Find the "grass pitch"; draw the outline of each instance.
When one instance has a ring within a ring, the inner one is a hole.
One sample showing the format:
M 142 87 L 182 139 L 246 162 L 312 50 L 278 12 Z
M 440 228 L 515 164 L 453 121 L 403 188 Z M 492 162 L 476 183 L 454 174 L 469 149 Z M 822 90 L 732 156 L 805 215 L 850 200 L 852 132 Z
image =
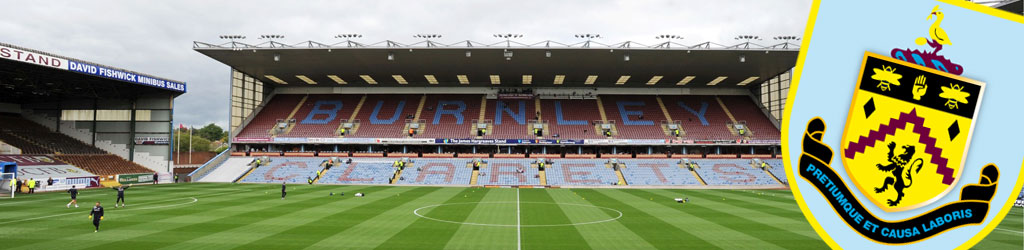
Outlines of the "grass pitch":
M 280 185 L 240 184 L 177 184 L 152 186 L 136 186 L 126 192 L 128 208 L 114 208 L 115 191 L 107 189 L 84 190 L 79 196 L 80 208 L 64 208 L 69 198 L 63 193 L 20 195 L 15 199 L 0 200 L 0 249 L 336 249 L 340 248 L 417 249 L 808 249 L 827 248 L 803 217 L 788 190 L 689 190 L 440 188 L 436 187 L 289 185 L 288 199 L 280 200 Z M 995 231 L 976 248 L 982 249 L 1022 249 L 1022 210 L 1015 207 Z M 87 214 L 95 201 L 101 201 L 107 212 L 99 233 L 94 233 Z M 672 201 L 677 197 L 689 198 L 690 203 L 680 204 Z M 357 192 L 367 193 L 367 197 L 352 197 Z

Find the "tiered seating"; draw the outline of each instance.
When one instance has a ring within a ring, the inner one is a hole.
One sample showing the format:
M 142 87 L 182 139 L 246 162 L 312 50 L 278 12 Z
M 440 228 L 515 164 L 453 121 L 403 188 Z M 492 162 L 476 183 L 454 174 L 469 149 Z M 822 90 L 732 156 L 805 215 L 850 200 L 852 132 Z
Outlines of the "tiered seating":
M 584 100 L 560 100 L 544 99 L 542 102 L 542 111 L 541 115 L 543 120 L 547 121 L 549 127 L 548 138 L 553 138 L 554 135 L 560 135 L 556 138 L 569 139 L 600 139 L 605 137 L 599 135 L 593 130 L 595 129 L 591 122 L 597 120 L 601 120 L 599 111 L 596 100 L 592 99 Z M 559 109 L 561 111 L 562 119 L 562 123 L 558 120 Z
M 15 147 L 20 149 L 23 154 L 52 154 L 53 150 L 38 146 L 34 143 L 30 142 L 12 134 L 6 134 L 8 133 L 0 130 L 0 140 Z
M 264 107 L 242 130 L 237 137 L 240 138 L 258 138 L 269 137 L 268 131 L 274 127 L 278 119 L 287 119 L 290 113 L 304 96 L 302 95 L 275 95 Z
M 775 140 L 780 139 L 780 130 L 772 124 L 757 105 L 747 96 L 719 96 L 727 107 L 738 121 L 746 121 L 747 126 L 754 132 L 753 138 L 760 139 Z
M 681 122 L 681 126 L 686 133 L 683 139 L 700 140 L 732 140 L 741 138 L 732 134 L 726 125 L 732 122 L 717 102 L 713 96 L 660 96 L 673 119 Z M 706 106 L 703 121 L 692 112 L 700 113 L 703 106 Z
M 359 130 L 352 134 L 345 137 L 368 138 L 401 138 L 406 136 L 406 132 L 402 131 L 407 119 L 414 116 L 420 100 L 421 95 L 368 95 L 361 109 L 357 115 L 357 120 L 360 120 Z
M 394 160 L 382 158 L 376 158 L 374 159 L 361 159 L 355 160 L 350 164 L 344 164 L 334 167 L 327 171 L 320 179 L 317 183 L 330 184 L 388 184 L 391 178 L 394 174 L 397 168 L 393 167 Z
M 349 119 L 358 104 L 361 95 L 310 95 L 293 117 L 297 122 L 291 131 L 280 137 L 300 137 L 304 138 L 325 137 L 336 137 L 335 131 L 341 126 L 341 121 Z M 310 116 L 310 112 L 314 112 L 314 108 L 318 109 Z M 337 106 L 340 102 L 341 106 Z
M 535 136 L 531 132 L 532 125 L 528 122 L 536 119 L 536 106 L 533 100 L 493 100 L 488 100 L 485 119 L 493 121 L 493 125 L 490 135 L 485 136 L 485 138 L 507 139 L 526 138 L 531 138 Z M 501 105 L 498 105 L 500 101 Z
M 126 160 L 118 156 L 110 154 L 103 154 L 101 155 L 56 155 L 55 157 L 60 160 L 87 171 L 100 176 L 107 175 L 125 174 L 134 173 L 152 173 L 153 171 L 137 164 Z
M 481 95 L 428 95 L 420 119 L 427 122 L 425 131 L 414 136 L 420 138 L 469 138 L 476 135 L 472 131 L 473 127 L 472 120 L 479 118 L 480 110 Z
M 43 132 L 37 131 L 27 131 L 25 132 L 17 132 L 16 136 L 23 138 L 29 139 L 37 144 L 63 154 L 105 154 L 106 152 L 60 133 L 47 131 Z
M 616 127 L 618 134 L 615 138 L 624 139 L 665 139 L 669 137 L 665 134 L 660 126 L 660 122 L 666 119 L 657 102 L 653 96 L 637 96 L 602 96 L 602 101 L 606 115 L 608 120 L 617 120 Z M 621 104 L 624 112 L 620 112 L 619 105 Z
M 678 160 L 672 159 L 619 159 L 620 164 L 624 164 L 626 166 L 620 170 L 629 185 L 701 185 L 697 179 L 687 169 L 678 167 Z
M 307 179 L 315 176 L 315 172 L 321 169 L 319 164 L 324 160 L 320 158 L 272 158 L 270 164 L 256 168 L 242 180 L 239 182 L 250 183 L 280 183 L 284 182 L 291 183 L 307 183 Z
M 696 170 L 708 185 L 776 185 L 780 184 L 770 177 L 763 171 L 757 168 L 751 167 L 748 159 L 718 159 L 714 160 L 704 159 L 695 159 L 690 161 L 694 161 L 701 167 Z
M 767 163 L 769 166 L 768 170 L 777 178 L 784 183 L 787 182 L 786 172 L 782 160 L 777 159 L 762 160 Z
M 605 167 L 604 164 L 607 160 L 568 159 L 556 159 L 550 166 L 545 168 L 547 180 L 547 184 L 552 185 L 614 185 L 618 182 L 618 177 L 613 169 Z
M 410 167 L 406 167 L 402 172 L 400 179 L 395 183 L 400 184 L 440 185 L 469 185 L 472 174 L 472 168 L 468 168 L 467 165 L 472 159 L 417 159 Z
M 529 165 L 536 160 L 530 159 L 489 159 L 486 167 L 481 169 L 477 181 L 478 185 L 540 185 L 538 169 Z M 517 171 L 520 169 L 524 171 L 522 174 Z
M 105 154 L 106 152 L 91 146 L 58 132 L 54 132 L 43 126 L 34 122 L 15 115 L 0 115 L 0 140 L 20 149 L 25 154 L 51 154 L 57 152 L 65 154 Z

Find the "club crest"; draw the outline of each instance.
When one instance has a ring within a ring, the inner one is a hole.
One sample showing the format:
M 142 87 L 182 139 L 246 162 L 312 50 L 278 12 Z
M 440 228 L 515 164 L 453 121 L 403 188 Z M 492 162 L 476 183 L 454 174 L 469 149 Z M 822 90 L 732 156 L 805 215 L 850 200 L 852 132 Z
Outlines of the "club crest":
M 985 84 L 937 70 L 872 53 L 866 53 L 863 59 L 860 78 L 857 83 L 847 120 L 841 147 L 841 158 L 854 185 L 875 205 L 887 212 L 903 211 L 927 205 L 949 193 L 959 179 L 975 121 Z M 913 79 L 912 83 L 898 84 L 901 78 Z

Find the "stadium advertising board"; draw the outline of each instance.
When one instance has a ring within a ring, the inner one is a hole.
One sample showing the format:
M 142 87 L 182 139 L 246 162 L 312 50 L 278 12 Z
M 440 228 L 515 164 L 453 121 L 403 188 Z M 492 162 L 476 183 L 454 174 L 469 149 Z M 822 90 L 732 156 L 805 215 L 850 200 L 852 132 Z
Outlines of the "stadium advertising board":
M 54 178 L 54 185 L 47 186 L 47 190 L 60 189 L 68 189 L 72 186 L 76 186 L 76 188 L 88 188 L 101 187 L 100 180 L 99 176 L 89 176 L 85 177 L 74 177 L 58 178 Z
M 123 81 L 141 85 L 154 87 L 182 92 L 186 92 L 186 87 L 185 83 L 170 81 L 136 74 L 136 73 L 124 71 L 91 64 L 73 61 L 68 61 L 67 65 L 67 69 L 71 71 L 105 78 Z
M 134 139 L 136 145 L 168 145 L 169 143 L 169 138 L 167 137 L 135 137 L 135 141 Z
M 44 180 L 48 178 L 92 176 L 95 175 L 79 168 L 69 165 L 19 165 L 18 170 L 18 178 L 33 178 L 39 180 Z
M 0 162 L 14 162 L 21 166 L 47 165 L 65 165 L 65 164 L 47 156 L 39 155 L 0 155 Z
M 143 173 L 141 174 L 123 174 L 117 175 L 117 179 L 119 183 L 124 184 L 150 183 L 154 182 L 153 174 Z
M 23 50 L 0 45 L 0 58 L 34 64 L 59 69 L 67 69 L 67 61 L 61 58 L 53 57 L 51 56 Z

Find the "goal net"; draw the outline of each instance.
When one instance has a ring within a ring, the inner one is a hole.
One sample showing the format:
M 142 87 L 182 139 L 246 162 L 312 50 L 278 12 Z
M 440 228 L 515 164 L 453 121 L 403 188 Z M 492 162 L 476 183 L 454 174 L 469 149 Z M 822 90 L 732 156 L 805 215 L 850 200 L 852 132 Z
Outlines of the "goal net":
M 13 179 L 14 181 L 14 173 L 0 173 L 0 187 L 0 199 L 9 198 L 14 198 L 14 192 L 16 187 L 12 187 L 10 184 Z

